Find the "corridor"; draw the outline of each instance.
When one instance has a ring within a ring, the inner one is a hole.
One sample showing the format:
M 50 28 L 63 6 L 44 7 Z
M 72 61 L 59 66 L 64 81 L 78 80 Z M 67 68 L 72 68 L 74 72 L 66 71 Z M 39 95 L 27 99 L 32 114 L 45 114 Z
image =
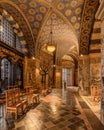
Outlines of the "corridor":
M 15 129 L 14 127 L 13 130 L 104 130 L 104 126 L 100 123 L 99 119 L 95 116 L 91 110 L 81 97 L 76 93 L 71 92 L 69 89 L 65 90 L 58 89 L 54 89 L 53 88 L 52 93 L 44 97 L 42 96 L 41 95 L 40 104 L 33 108 L 28 111 L 24 118 L 19 121 L 15 123 Z M 0 118 L 0 130 L 8 130 L 5 124 L 5 122 L 3 118 Z M 7 124 L 10 126 L 10 125 L 13 127 L 13 121 L 10 121 L 11 119 L 8 121 L 12 124 Z M 11 129 L 12 130 L 12 127 Z

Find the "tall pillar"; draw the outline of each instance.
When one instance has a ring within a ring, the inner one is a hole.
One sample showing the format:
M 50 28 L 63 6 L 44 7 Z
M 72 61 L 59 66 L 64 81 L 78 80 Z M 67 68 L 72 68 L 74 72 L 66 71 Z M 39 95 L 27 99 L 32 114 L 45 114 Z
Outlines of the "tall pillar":
M 2 87 L 1 84 L 2 81 L 1 76 L 1 58 L 0 61 L 0 89 Z
M 90 74 L 89 76 L 90 72 L 89 59 L 89 55 L 83 55 L 79 57 L 79 61 L 78 66 L 79 64 L 79 68 L 78 72 L 79 70 L 78 76 L 79 74 L 79 80 L 80 94 L 83 95 L 87 95 L 85 96 L 90 95 L 90 91 L 89 78 Z
M 104 0 L 100 0 L 100 5 L 96 14 L 96 19 L 101 20 L 101 98 L 102 96 L 101 101 L 101 113 L 100 111 L 101 115 L 100 118 L 101 116 L 101 121 L 103 125 L 104 123 Z

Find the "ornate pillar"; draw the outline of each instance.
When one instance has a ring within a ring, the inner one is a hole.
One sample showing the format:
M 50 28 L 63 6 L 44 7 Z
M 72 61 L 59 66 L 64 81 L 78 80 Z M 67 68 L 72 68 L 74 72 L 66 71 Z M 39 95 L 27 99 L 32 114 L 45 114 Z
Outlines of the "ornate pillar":
M 90 74 L 89 76 L 90 72 L 89 59 L 89 55 L 81 55 L 79 58 L 79 64 L 78 62 L 79 67 L 79 71 L 78 76 L 79 74 L 79 80 L 80 94 L 83 95 L 87 95 L 85 96 L 90 95 L 90 91 L 89 78 Z
M 24 70 L 23 68 L 24 74 L 23 73 L 24 77 L 24 80 L 23 78 L 24 84 L 24 88 L 28 87 L 29 86 L 37 87 L 35 86 L 36 82 L 36 60 L 35 59 L 31 59 L 27 57 L 25 57 L 24 60 L 24 67 L 23 65 Z
M 102 37 L 101 42 L 102 45 L 101 46 L 101 98 L 102 96 L 101 101 L 101 113 L 100 111 L 101 115 L 100 114 L 102 124 L 104 124 L 104 0 L 100 0 L 100 5 L 96 14 L 96 19 L 102 20 L 101 21 L 101 39 Z

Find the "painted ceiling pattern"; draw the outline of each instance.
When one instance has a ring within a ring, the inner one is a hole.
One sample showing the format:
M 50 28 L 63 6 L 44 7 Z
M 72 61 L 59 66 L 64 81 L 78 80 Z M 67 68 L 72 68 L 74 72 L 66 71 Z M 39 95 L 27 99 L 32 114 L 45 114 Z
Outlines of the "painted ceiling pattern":
M 47 44 L 47 40 L 49 37 L 50 25 L 49 23 L 51 15 L 51 13 L 54 19 L 54 30 L 53 28 L 55 41 L 56 45 L 58 43 L 63 46 L 58 46 L 58 51 L 57 53 L 59 57 L 62 57 L 65 52 L 69 51 L 72 46 L 75 45 L 77 46 L 80 34 L 81 21 L 84 22 L 81 19 L 85 1 L 90 1 L 88 0 L 0 0 L 0 6 L 9 12 L 14 18 L 18 23 L 22 30 L 26 39 L 28 48 L 29 48 L 30 55 L 34 55 L 36 48 L 42 48 L 44 44 Z M 93 5 L 94 4 L 90 5 L 87 5 L 92 7 Z M 94 0 L 91 0 L 92 4 L 93 2 Z M 81 45 L 83 49 L 83 45 L 81 43 Z M 49 9 L 52 8 L 52 11 Z M 97 0 L 94 1 L 98 1 L 99 0 Z M 62 52 L 61 53 L 61 54 L 58 53 Z
M 99 0 L 89 0 L 91 1 L 87 0 L 86 0 L 84 6 L 85 9 L 84 9 L 81 21 L 82 25 L 81 23 L 81 29 L 80 36 L 81 34 L 80 41 L 80 47 L 79 54 L 87 55 L 89 52 L 89 41 L 92 28 L 92 27 L 94 20 L 95 14 L 99 4 Z
M 54 12 L 52 12 L 51 11 L 50 16 L 47 20 L 47 21 L 44 26 L 45 27 L 41 30 L 40 34 L 42 34 L 38 37 L 37 46 L 38 46 L 37 49 L 38 47 L 40 51 L 41 47 L 43 47 L 43 50 L 46 46 L 47 48 L 47 45 L 51 44 L 50 38 L 51 40 L 49 33 L 50 35 L 51 29 L 51 21 L 52 23 L 52 31 L 53 45 L 54 43 L 57 49 L 57 52 L 56 57 L 60 57 L 60 58 L 69 51 L 71 47 L 75 45 L 76 46 L 78 46 L 78 41 L 74 33 L 73 32 L 72 28 L 68 24 L 64 22 L 65 21 Z M 60 51 L 61 48 L 63 48 L 63 51 Z

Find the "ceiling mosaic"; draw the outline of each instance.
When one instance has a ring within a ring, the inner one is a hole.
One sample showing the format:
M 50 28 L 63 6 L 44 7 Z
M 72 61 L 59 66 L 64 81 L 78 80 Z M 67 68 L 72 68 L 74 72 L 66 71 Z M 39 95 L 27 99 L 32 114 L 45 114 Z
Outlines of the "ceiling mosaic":
M 8 11 L 14 18 L 21 28 L 21 29 L 23 32 L 27 42 L 27 45 L 29 49 L 30 56 L 32 56 L 36 54 L 35 50 L 42 48 L 43 48 L 47 42 L 48 37 L 49 39 L 50 25 L 50 16 L 52 12 L 52 16 L 54 19 L 54 30 L 53 28 L 54 34 L 54 40 L 57 45 L 57 56 L 60 57 L 61 57 L 68 52 L 73 45 L 77 46 L 78 49 L 78 41 L 80 37 L 80 28 L 84 29 L 82 28 L 86 25 L 84 23 L 83 26 L 81 22 L 84 22 L 84 20 L 82 20 L 82 12 L 84 8 L 85 13 L 87 9 L 85 9 L 84 3 L 86 4 L 88 0 L 0 0 L 0 7 L 1 7 Z M 94 2 L 91 0 L 91 5 L 86 6 L 86 8 L 91 7 L 88 9 L 92 8 Z M 83 48 L 83 43 L 80 43 L 81 47 Z M 81 32 L 81 36 L 82 34 L 84 32 Z M 49 9 L 52 8 L 52 11 Z M 97 0 L 95 0 L 95 1 L 99 1 Z M 94 5 L 93 9 L 95 7 Z M 83 39 L 82 37 L 81 42 L 82 42 L 82 38 Z M 84 51 L 86 51 L 85 48 Z
M 61 17 L 57 16 L 59 15 L 54 12 L 51 12 L 49 17 L 46 22 L 43 29 L 41 30 L 40 35 L 38 38 L 37 45 L 37 49 L 38 47 L 40 51 L 41 48 L 45 49 L 45 48 L 49 43 L 50 45 L 50 37 L 51 25 L 51 21 L 52 23 L 52 29 L 53 35 L 52 33 L 53 43 L 56 47 L 57 49 L 57 51 L 56 57 L 60 58 L 58 57 L 63 58 L 61 57 L 65 54 L 67 54 L 67 52 L 71 49 L 73 45 L 78 46 L 78 41 L 75 34 L 74 33 L 71 27 L 72 26 L 70 26 L 66 23 L 64 21 Z M 60 51 L 61 49 L 62 47 L 62 51 Z M 52 18 L 52 21 L 51 20 Z

